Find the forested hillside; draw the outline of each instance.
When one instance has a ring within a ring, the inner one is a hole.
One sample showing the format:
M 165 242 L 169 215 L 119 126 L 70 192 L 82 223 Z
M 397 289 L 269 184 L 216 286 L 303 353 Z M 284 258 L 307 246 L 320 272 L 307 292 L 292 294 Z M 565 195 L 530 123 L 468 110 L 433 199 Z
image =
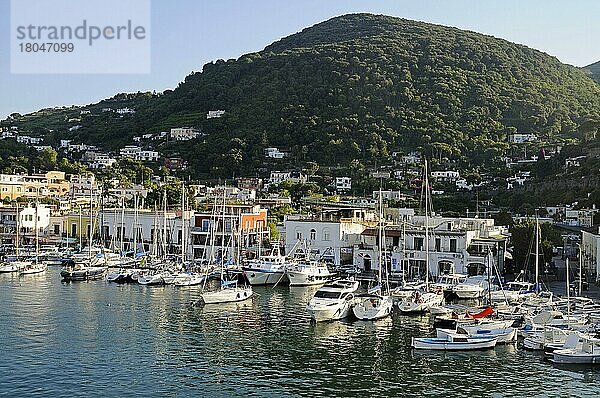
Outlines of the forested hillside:
M 260 52 L 243 55 L 238 60 L 218 61 L 204 65 L 201 72 L 192 73 L 175 90 L 157 94 L 124 94 L 84 108 L 92 112 L 80 117 L 80 108 L 49 110 L 26 116 L 17 115 L 4 125 L 17 125 L 21 130 L 46 135 L 49 141 L 70 138 L 113 150 L 130 143 L 133 136 L 184 126 L 199 127 L 207 135 L 183 144 L 167 143 L 159 148 L 164 153 L 176 152 L 188 159 L 196 176 L 226 176 L 253 173 L 262 166 L 264 148 L 272 146 L 284 148 L 292 153 L 290 162 L 298 164 L 311 160 L 322 165 L 346 165 L 354 159 L 369 163 L 386 161 L 392 152 L 419 149 L 436 159 L 447 159 L 471 166 L 501 164 L 499 160 L 508 148 L 507 135 L 516 131 L 535 133 L 541 140 L 554 141 L 588 134 L 579 127 L 597 129 L 590 121 L 600 114 L 600 87 L 584 70 L 563 64 L 553 57 L 533 49 L 489 36 L 447 27 L 391 17 L 366 14 L 352 14 L 331 19 L 273 43 Z M 136 114 L 118 117 L 100 110 L 109 107 L 134 107 Z M 225 116 L 217 119 L 206 119 L 206 112 L 218 109 L 226 110 Z M 75 124 L 80 126 L 76 131 L 67 131 Z

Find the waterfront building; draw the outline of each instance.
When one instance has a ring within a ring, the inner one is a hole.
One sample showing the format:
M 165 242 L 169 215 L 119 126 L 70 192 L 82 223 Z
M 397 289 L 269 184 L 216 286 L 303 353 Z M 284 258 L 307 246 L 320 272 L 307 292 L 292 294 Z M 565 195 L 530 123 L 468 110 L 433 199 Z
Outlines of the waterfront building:
M 294 247 L 303 242 L 307 242 L 312 254 L 336 265 L 352 263 L 354 244 L 358 242 L 360 235 L 369 225 L 373 225 L 376 216 L 371 210 L 357 207 L 349 207 L 345 208 L 336 208 L 324 209 L 320 214 L 312 215 L 287 215 L 284 222 L 286 253 L 290 253 Z
M 407 272 L 411 275 L 425 275 L 425 267 L 427 256 L 427 244 L 429 253 L 429 273 L 434 276 L 448 272 L 454 272 L 472 275 L 483 274 L 488 266 L 486 258 L 490 252 L 491 264 L 501 273 L 503 272 L 506 247 L 509 235 L 507 227 L 494 225 L 494 219 L 434 217 L 429 218 L 429 231 L 426 232 L 424 216 L 409 216 L 404 220 L 407 224 L 395 223 L 386 225 L 383 232 L 385 239 L 381 246 L 390 262 L 392 272 Z M 379 269 L 377 252 L 379 245 L 377 228 L 367 228 L 361 235 L 361 243 L 354 246 L 354 263 L 361 269 L 367 272 Z
M 257 205 L 231 204 L 209 204 L 210 211 L 196 213 L 191 231 L 194 257 L 208 260 L 222 257 L 220 253 L 225 252 L 225 257 L 229 258 L 234 257 L 234 252 L 246 249 L 257 249 L 259 245 L 266 245 L 270 240 L 270 229 L 267 223 L 267 210 Z
M 580 247 L 581 265 L 586 274 L 592 277 L 592 280 L 599 281 L 600 277 L 600 227 L 595 227 L 582 230 L 581 245 Z

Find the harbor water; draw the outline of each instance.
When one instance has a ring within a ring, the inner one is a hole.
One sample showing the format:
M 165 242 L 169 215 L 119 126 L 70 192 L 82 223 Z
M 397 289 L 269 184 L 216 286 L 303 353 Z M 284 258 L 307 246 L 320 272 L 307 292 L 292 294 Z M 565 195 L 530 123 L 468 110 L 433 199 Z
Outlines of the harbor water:
M 256 298 L 243 303 L 209 306 L 196 305 L 200 288 L 146 287 L 135 285 L 110 285 L 103 281 L 61 283 L 58 269 L 52 267 L 44 274 L 25 277 L 8 274 L 0 275 L 0 396 L 78 397 L 193 396 L 220 397 L 247 396 L 300 397 L 368 396 L 497 397 L 600 396 L 600 368 L 580 367 L 557 367 L 544 360 L 541 354 L 529 352 L 513 346 L 498 347 L 493 350 L 462 353 L 416 352 L 410 349 L 410 337 L 426 335 L 432 331 L 428 317 L 395 316 L 378 322 L 351 321 L 311 324 L 304 306 L 317 288 L 255 287 Z

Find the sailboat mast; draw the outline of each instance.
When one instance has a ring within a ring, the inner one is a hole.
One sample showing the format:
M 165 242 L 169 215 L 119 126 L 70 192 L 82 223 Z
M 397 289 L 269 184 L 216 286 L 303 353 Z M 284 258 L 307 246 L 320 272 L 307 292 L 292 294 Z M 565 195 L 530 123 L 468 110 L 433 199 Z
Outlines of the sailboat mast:
M 124 227 L 125 223 L 124 219 L 125 215 L 125 204 L 124 197 L 121 197 L 121 208 L 122 206 L 121 213 L 120 239 L 121 253 L 122 257 L 124 255 L 123 254 L 125 250 L 124 245 Z
M 578 294 L 580 296 L 582 296 L 582 257 L 581 248 L 579 245 L 579 259 L 578 263 L 579 267 L 579 275 Z
M 570 284 L 569 259 L 567 256 L 566 261 L 566 284 L 567 304 L 567 323 L 569 322 L 570 318 Z
M 20 223 L 19 204 L 17 200 L 16 207 L 16 252 L 17 262 L 19 258 L 19 246 L 20 234 L 19 236 L 20 230 L 19 232 L 20 227 Z
M 425 175 L 425 240 L 426 254 L 425 265 L 426 279 L 425 283 L 428 290 L 429 284 L 429 191 L 428 170 L 428 166 L 427 159 L 425 159 L 425 165 L 424 169 Z
M 92 216 L 93 218 L 93 190 L 94 189 L 90 188 L 89 216 L 88 237 L 88 256 L 91 262 L 92 254 L 92 237 L 93 221 Z
M 382 195 L 381 182 L 380 180 L 379 195 L 379 203 L 378 226 L 378 283 L 382 283 L 382 249 L 383 245 L 382 236 L 382 225 L 383 221 L 382 208 Z
M 539 291 L 539 237 L 539 221 L 537 215 L 536 216 L 536 222 L 535 226 L 536 230 L 535 235 L 535 287 L 536 291 Z
M 39 202 L 36 195 L 35 221 L 35 232 L 36 250 L 35 263 L 38 264 L 39 252 L 39 246 L 38 227 L 39 207 Z

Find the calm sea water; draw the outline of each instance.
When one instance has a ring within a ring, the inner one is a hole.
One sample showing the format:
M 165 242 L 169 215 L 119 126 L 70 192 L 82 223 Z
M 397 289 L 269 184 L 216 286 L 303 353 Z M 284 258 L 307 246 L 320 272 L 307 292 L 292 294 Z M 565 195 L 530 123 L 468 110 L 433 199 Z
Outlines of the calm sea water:
M 50 269 L 46 274 L 26 277 L 0 275 L 0 396 L 85 397 L 172 396 L 324 396 L 442 396 L 446 397 L 515 396 L 600 396 L 600 368 L 558 368 L 544 361 L 540 355 L 511 347 L 501 347 L 487 352 L 451 353 L 413 352 L 409 347 L 411 336 L 422 335 L 431 331 L 428 317 L 406 317 L 395 314 L 393 318 L 377 322 L 339 322 L 311 325 L 304 308 L 316 288 L 255 288 L 259 296 L 247 303 L 222 306 L 197 306 L 193 304 L 199 297 L 198 288 L 153 287 L 109 285 L 102 281 L 66 284 L 60 282 L 59 269 Z

